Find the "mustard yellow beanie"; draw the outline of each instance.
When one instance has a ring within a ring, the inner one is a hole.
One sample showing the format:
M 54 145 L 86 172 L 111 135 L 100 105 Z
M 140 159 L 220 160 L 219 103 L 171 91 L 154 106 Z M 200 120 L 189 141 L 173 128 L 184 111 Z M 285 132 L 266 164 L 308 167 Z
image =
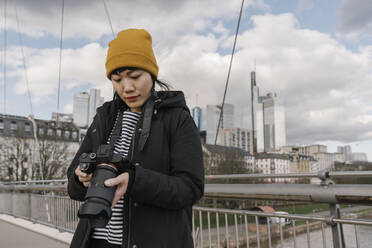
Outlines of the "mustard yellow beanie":
M 123 67 L 135 67 L 143 69 L 147 71 L 157 78 L 158 74 L 158 67 L 154 53 L 152 47 L 152 37 L 146 30 L 142 29 L 128 29 L 122 31 L 118 33 L 117 37 L 109 43 L 109 46 L 106 61 L 106 74 L 109 79 L 112 72 L 116 69 Z

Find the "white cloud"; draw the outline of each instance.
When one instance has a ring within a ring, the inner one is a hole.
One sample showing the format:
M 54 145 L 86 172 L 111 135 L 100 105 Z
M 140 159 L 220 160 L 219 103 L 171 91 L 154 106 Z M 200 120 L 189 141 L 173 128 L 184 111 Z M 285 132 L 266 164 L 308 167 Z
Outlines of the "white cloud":
M 257 63 L 257 80 L 262 94 L 274 91 L 284 100 L 287 112 L 287 130 L 289 142 L 308 143 L 320 140 L 337 140 L 345 142 L 372 139 L 371 100 L 372 90 L 370 86 L 372 81 L 372 47 L 362 47 L 356 52 L 352 52 L 329 35 L 313 30 L 303 29 L 293 14 L 252 16 L 253 28 L 241 31 L 238 40 L 226 102 L 235 104 L 240 110 L 235 112 L 245 112 L 249 111 L 250 75 L 255 59 Z M 184 90 L 190 106 L 195 105 L 196 94 L 200 106 L 221 103 L 230 55 L 220 54 L 221 49 L 232 49 L 233 36 L 227 37 L 223 23 L 214 25 L 212 21 L 216 18 L 233 18 L 231 14 L 237 14 L 236 6 L 239 1 L 232 1 L 223 6 L 213 5 L 208 13 L 203 14 L 201 9 L 211 2 L 187 1 L 181 4 L 186 15 L 181 15 L 178 11 L 180 3 L 162 1 L 163 5 L 170 4 L 163 10 L 150 6 L 137 18 L 123 15 L 125 25 L 130 26 L 135 22 L 148 25 L 156 42 L 156 52 L 160 70 L 160 78 L 170 82 L 177 89 Z M 110 99 L 112 93 L 110 84 L 105 77 L 104 61 L 107 49 L 94 42 L 80 48 L 64 50 L 62 58 L 62 90 L 85 85 L 101 88 L 106 99 Z M 58 76 L 58 49 L 26 49 L 30 83 L 33 96 L 41 102 L 56 93 Z M 21 68 L 22 63 L 14 47 L 14 57 L 10 60 L 11 66 L 18 68 L 12 75 L 23 75 Z M 108 2 L 115 23 L 119 23 L 121 8 L 116 7 L 117 2 Z M 15 87 L 18 93 L 26 92 L 20 77 Z M 68 31 L 73 35 L 81 27 Z M 249 123 L 249 116 L 244 116 L 244 121 Z M 164 11 L 171 11 L 166 16 Z M 132 6 L 135 11 L 137 6 Z M 152 13 L 151 17 L 146 15 Z
M 370 132 L 372 125 L 369 98 L 371 94 L 370 85 L 372 81 L 371 61 L 371 51 L 369 47 L 362 48 L 356 53 L 349 50 L 329 35 L 316 31 L 301 28 L 296 18 L 290 14 L 281 15 L 266 15 L 252 17 L 254 25 L 253 29 L 244 31 L 238 38 L 238 49 L 235 55 L 230 84 L 228 91 L 227 102 L 233 103 L 240 108 L 249 109 L 249 92 L 250 72 L 253 68 L 253 62 L 257 60 L 257 76 L 261 94 L 272 91 L 277 92 L 280 97 L 284 99 L 287 111 L 288 138 L 289 142 L 313 142 L 319 140 L 337 140 L 348 142 L 360 139 L 372 139 Z M 189 95 L 199 95 L 198 100 L 200 105 L 211 103 L 221 103 L 224 84 L 226 79 L 229 56 L 223 56 L 219 54 L 215 44 L 227 48 L 232 46 L 233 37 L 226 39 L 210 36 L 190 36 L 172 50 L 162 61 L 161 70 Z M 195 97 L 190 97 L 191 105 L 195 104 Z M 244 120 L 249 123 L 249 116 Z
M 341 24 L 338 31 L 338 36 L 346 39 L 350 41 L 357 41 L 362 38 L 367 37 L 371 37 L 372 27 L 372 14 L 371 16 L 372 8 L 372 2 L 367 0 L 343 0 L 339 8 L 339 13 Z
M 62 53 L 61 82 L 61 96 L 65 90 L 69 90 L 75 87 L 84 85 L 103 89 L 103 94 L 108 98 L 111 94 L 111 84 L 107 79 L 105 75 L 105 65 L 106 48 L 101 47 L 98 43 L 91 43 L 81 48 L 75 49 L 64 49 Z M 25 53 L 27 67 L 27 71 L 30 89 L 32 96 L 33 102 L 38 103 L 44 103 L 51 99 L 48 99 L 57 93 L 58 86 L 59 64 L 59 49 L 54 48 L 50 49 L 40 49 L 26 48 Z M 27 92 L 22 61 L 18 48 L 12 47 L 8 52 L 9 75 L 17 78 L 13 88 L 16 94 L 24 94 Z
M 241 1 L 239 0 L 224 1 L 206 0 L 202 1 L 196 0 L 177 1 L 169 0 L 163 0 L 154 2 L 149 0 L 130 1 L 106 0 L 109 13 L 113 26 L 115 32 L 130 27 L 142 28 L 145 27 L 153 33 L 157 33 L 157 40 L 165 41 L 167 37 L 170 38 L 177 34 L 184 34 L 203 31 L 211 26 L 213 21 L 219 19 L 236 19 L 239 12 Z M 15 9 L 15 4 L 17 4 L 18 14 L 23 32 L 31 36 L 39 37 L 46 35 L 52 35 L 59 38 L 60 34 L 62 3 L 57 1 L 41 0 L 18 0 L 10 3 L 8 7 L 8 25 L 11 29 L 16 30 Z M 64 38 L 84 38 L 94 41 L 105 35 L 111 36 L 111 31 L 102 1 L 81 0 L 77 1 L 65 1 L 64 14 Z M 270 9 L 262 0 L 249 0 L 245 2 L 245 10 L 250 6 L 260 9 Z
M 69 101 L 63 108 L 63 113 L 71 113 L 69 114 L 73 113 L 73 101 Z

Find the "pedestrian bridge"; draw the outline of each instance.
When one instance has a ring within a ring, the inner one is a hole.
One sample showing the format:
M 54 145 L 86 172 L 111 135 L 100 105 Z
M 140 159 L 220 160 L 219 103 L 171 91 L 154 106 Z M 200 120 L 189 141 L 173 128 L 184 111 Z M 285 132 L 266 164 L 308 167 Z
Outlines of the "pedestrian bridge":
M 330 172 L 299 174 L 273 175 L 252 174 L 248 175 L 228 175 L 208 176 L 202 205 L 209 207 L 193 206 L 193 228 L 192 233 L 196 247 L 328 247 L 372 247 L 372 194 L 371 185 L 334 185 L 330 179 L 338 177 L 372 177 L 372 171 L 364 172 Z M 78 221 L 77 214 L 80 203 L 72 200 L 66 194 L 66 180 L 43 180 L 45 181 L 7 182 L 0 183 L 0 229 L 1 247 L 67 247 Z M 258 201 L 257 204 L 265 202 L 275 204 L 279 201 L 293 202 L 324 203 L 329 204 L 329 211 L 313 214 L 291 214 L 280 212 L 263 212 L 222 208 L 219 202 L 234 199 L 239 201 L 252 200 Z M 281 178 L 279 177 L 302 178 L 319 178 L 321 184 L 279 184 L 265 183 L 265 178 Z M 261 179 L 261 184 L 234 184 L 234 179 Z M 340 203 L 346 208 L 340 209 Z M 348 207 L 349 203 L 353 208 Z M 219 182 L 214 180 L 224 180 Z

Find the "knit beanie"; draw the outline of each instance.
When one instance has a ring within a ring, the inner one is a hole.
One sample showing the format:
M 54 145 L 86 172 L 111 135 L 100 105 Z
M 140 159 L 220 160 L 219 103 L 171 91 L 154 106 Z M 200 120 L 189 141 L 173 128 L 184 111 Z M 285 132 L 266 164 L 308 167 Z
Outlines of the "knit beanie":
M 158 67 L 154 53 L 152 47 L 152 37 L 146 30 L 142 29 L 128 29 L 122 31 L 118 33 L 117 37 L 109 43 L 109 46 L 106 61 L 106 74 L 109 79 L 112 72 L 116 69 L 123 67 L 136 67 L 145 70 L 157 78 L 158 74 Z

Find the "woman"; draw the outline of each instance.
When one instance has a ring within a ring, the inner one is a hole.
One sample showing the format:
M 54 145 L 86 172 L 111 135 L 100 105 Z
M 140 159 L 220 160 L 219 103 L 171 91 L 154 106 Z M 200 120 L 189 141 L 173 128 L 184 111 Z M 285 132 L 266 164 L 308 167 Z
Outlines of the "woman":
M 110 42 L 106 63 L 106 73 L 115 90 L 114 99 L 99 108 L 83 142 L 68 170 L 68 193 L 72 199 L 83 201 L 92 175 L 81 172 L 79 165 L 79 156 L 83 153 L 95 152 L 100 144 L 108 143 L 111 133 L 116 122 L 122 121 L 122 132 L 115 144 L 114 152 L 128 157 L 134 166 L 130 169 L 114 178 L 105 181 L 105 187 L 117 186 L 112 206 L 112 217 L 105 228 L 92 228 L 86 219 L 80 219 L 71 244 L 73 248 L 94 247 L 160 248 L 193 247 L 192 234 L 192 205 L 202 197 L 204 189 L 204 175 L 201 146 L 197 129 L 190 115 L 182 92 L 168 90 L 156 92 L 154 88 L 156 83 L 163 87 L 168 86 L 158 80 L 158 68 L 152 47 L 151 35 L 146 30 L 129 29 L 120 32 L 114 40 Z M 122 120 L 118 120 L 120 110 L 122 114 Z

